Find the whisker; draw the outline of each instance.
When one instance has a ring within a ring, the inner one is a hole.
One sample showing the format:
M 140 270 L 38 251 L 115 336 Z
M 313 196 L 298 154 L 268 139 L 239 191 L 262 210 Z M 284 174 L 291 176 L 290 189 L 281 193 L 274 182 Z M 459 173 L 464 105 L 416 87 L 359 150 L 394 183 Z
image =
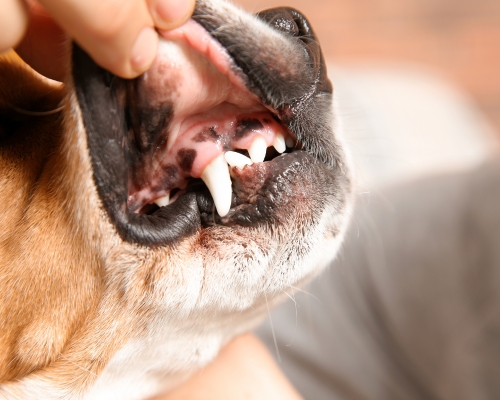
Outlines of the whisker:
M 316 300 L 321 304 L 322 304 L 322 302 L 319 298 L 315 296 L 311 293 L 299 288 L 294 286 L 289 286 L 292 288 L 298 291 L 308 295 L 315 299 Z
M 55 109 L 47 111 L 32 111 L 23 109 L 16 106 L 12 104 L 8 105 L 15 111 L 19 113 L 20 114 L 31 116 L 40 117 L 52 115 L 61 112 L 65 106 L 61 106 Z
M 278 363 L 281 363 L 281 359 L 279 349 L 277 343 L 277 341 L 273 323 L 271 315 L 267 297 L 267 295 L 264 291 L 264 295 L 266 302 L 266 304 L 268 312 L 271 329 L 277 357 Z
M 290 295 L 285 291 L 284 292 L 294 303 L 297 308 L 297 304 L 295 298 Z
M 293 287 L 290 287 L 292 294 L 292 296 L 288 295 L 285 290 L 285 292 L 292 300 L 294 302 L 295 306 L 295 326 L 294 330 L 290 343 L 286 344 L 287 347 L 291 346 L 293 343 L 295 339 L 298 329 L 298 308 L 299 306 L 297 302 L 296 301 L 293 289 Z

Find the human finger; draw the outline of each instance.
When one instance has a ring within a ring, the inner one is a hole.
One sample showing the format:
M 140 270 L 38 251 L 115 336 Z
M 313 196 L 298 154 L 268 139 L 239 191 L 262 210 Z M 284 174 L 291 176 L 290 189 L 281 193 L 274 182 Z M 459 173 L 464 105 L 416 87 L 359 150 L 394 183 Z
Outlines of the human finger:
M 195 5 L 195 0 L 147 0 L 150 12 L 154 20 L 156 27 L 166 30 L 173 29 L 182 25 L 190 18 L 193 13 Z
M 0 25 L 2 32 L 0 36 L 0 53 L 9 50 L 18 44 L 21 40 L 27 28 L 29 17 L 28 9 L 26 3 L 22 0 L 2 0 L 0 3 Z
M 16 51 L 21 58 L 34 69 L 41 74 L 49 78 L 60 81 L 64 80 L 65 70 L 65 56 L 67 49 L 66 42 L 67 38 L 64 32 L 54 21 L 46 11 L 38 3 L 30 2 L 29 7 L 30 14 L 28 27 L 22 40 L 15 48 Z
M 144 72 L 152 63 L 156 55 L 158 43 L 158 36 L 154 28 L 154 23 L 149 11 L 147 4 L 144 0 L 40 0 L 40 2 L 60 26 L 102 67 L 123 78 L 133 78 Z

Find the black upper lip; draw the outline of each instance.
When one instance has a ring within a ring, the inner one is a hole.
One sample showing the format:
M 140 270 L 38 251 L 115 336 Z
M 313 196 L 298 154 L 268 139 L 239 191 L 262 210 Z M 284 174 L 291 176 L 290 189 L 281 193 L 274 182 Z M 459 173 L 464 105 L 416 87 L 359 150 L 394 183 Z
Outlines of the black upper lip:
M 74 44 L 73 49 L 73 73 L 74 83 L 84 122 L 97 190 L 110 218 L 123 240 L 148 246 L 168 245 L 193 234 L 207 223 L 202 216 L 208 214 L 213 207 L 207 190 L 189 190 L 170 205 L 159 209 L 151 215 L 133 213 L 127 207 L 127 183 L 128 167 L 127 120 L 120 97 L 113 86 L 109 73 L 96 65 L 84 51 Z M 282 8 L 263 12 L 258 16 L 277 29 L 282 30 L 283 21 L 292 21 L 285 32 L 301 42 L 309 55 L 311 68 L 304 76 L 304 81 L 291 85 L 269 71 L 263 70 L 261 65 L 255 65 L 255 59 L 247 54 L 235 38 L 218 34 L 216 18 L 204 18 L 205 12 L 198 8 L 192 18 L 199 23 L 227 49 L 238 67 L 248 77 L 249 89 L 259 96 L 265 105 L 275 110 L 283 122 L 296 136 L 304 148 L 329 167 L 333 167 L 335 162 L 335 147 L 323 137 L 330 137 L 330 126 L 318 124 L 318 117 L 311 109 L 318 111 L 318 104 L 311 104 L 318 99 L 322 103 L 321 96 L 331 96 L 332 88 L 327 76 L 322 55 L 313 33 L 304 17 L 294 10 Z M 323 112 L 328 112 L 329 102 L 325 101 Z

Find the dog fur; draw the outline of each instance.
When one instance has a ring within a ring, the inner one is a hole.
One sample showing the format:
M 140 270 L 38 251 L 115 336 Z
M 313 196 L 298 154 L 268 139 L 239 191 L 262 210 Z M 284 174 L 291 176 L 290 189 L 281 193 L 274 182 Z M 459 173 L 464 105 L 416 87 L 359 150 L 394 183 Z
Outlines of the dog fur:
M 75 55 L 79 50 L 73 50 L 73 58 L 68 54 L 68 79 L 62 87 L 39 76 L 12 55 L 3 56 L 0 62 L 0 196 L 4 206 L 0 214 L 0 399 L 58 398 L 125 399 L 144 398 L 174 386 L 194 370 L 210 362 L 222 346 L 235 336 L 252 329 L 267 312 L 268 303 L 276 303 L 288 288 L 312 277 L 331 261 L 341 244 L 351 207 L 351 178 L 346 157 L 331 112 L 331 96 L 322 92 L 313 103 L 305 102 L 304 114 L 297 110 L 287 124 L 314 159 L 301 164 L 300 171 L 312 177 L 302 193 L 298 183 L 286 183 L 293 191 L 273 200 L 272 217 L 246 226 L 236 223 L 197 226 L 190 234 L 162 243 L 146 243 L 126 236 L 113 219 L 100 185 L 93 148 L 89 141 L 89 115 L 75 76 Z M 296 45 L 261 20 L 245 13 L 225 2 L 198 2 L 195 18 L 208 20 L 225 19 L 223 29 L 218 25 L 214 36 L 225 30 L 229 36 L 238 28 L 244 34 L 241 52 L 259 43 L 268 49 L 255 49 L 286 68 L 289 60 L 280 56 Z M 275 95 L 268 97 L 269 107 L 282 111 L 300 94 L 292 93 L 291 98 Z M 291 76 L 302 73 L 302 66 L 293 64 L 287 70 Z M 317 172 L 326 168 L 326 175 Z M 301 97 L 305 88 L 299 87 Z

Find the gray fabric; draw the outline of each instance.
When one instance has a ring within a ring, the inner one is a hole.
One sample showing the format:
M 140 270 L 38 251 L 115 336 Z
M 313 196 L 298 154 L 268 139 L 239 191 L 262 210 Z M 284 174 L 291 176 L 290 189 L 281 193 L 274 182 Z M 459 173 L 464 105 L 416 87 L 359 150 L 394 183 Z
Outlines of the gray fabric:
M 309 295 L 292 288 L 289 293 L 297 305 L 290 301 L 272 313 L 282 368 L 306 399 L 314 400 L 339 399 L 454 399 L 500 399 L 500 162 L 493 161 L 471 173 L 430 178 L 361 197 L 342 253 L 334 265 L 305 289 Z M 274 355 L 276 351 L 269 323 L 258 332 Z

